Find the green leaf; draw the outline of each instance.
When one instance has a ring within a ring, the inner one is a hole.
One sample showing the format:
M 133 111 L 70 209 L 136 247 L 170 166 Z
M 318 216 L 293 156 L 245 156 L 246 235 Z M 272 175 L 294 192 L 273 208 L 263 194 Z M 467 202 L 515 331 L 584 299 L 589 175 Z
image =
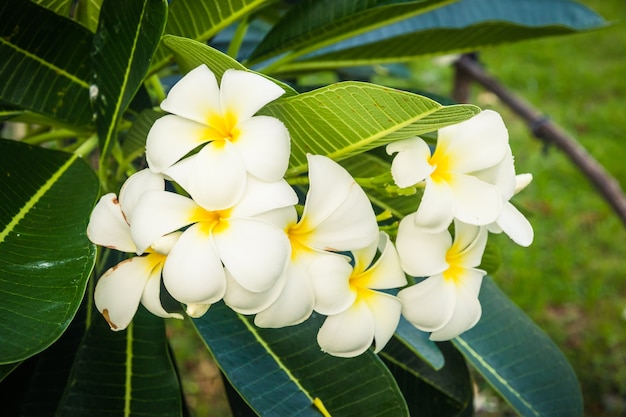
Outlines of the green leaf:
M 0 207 L 0 334 L 0 363 L 9 363 L 23 360 L 45 349 L 62 334 L 79 307 L 95 257 L 95 249 L 86 236 L 87 222 L 98 192 L 98 182 L 91 168 L 75 155 L 26 145 L 19 142 L 0 140 L 0 199 L 4 202 Z
M 53 12 L 28 1 L 16 0 L 0 1 L 0 63 L 0 100 L 17 107 L 34 111 L 72 126 L 83 127 L 91 122 L 91 111 L 89 99 L 89 84 L 90 72 L 89 57 L 92 39 L 92 34 L 80 25 Z
M 412 416 L 428 417 L 455 416 L 467 409 L 471 409 L 473 404 L 473 391 L 469 371 L 464 358 L 449 342 L 438 343 L 438 348 L 445 358 L 445 365 L 440 370 L 435 370 L 423 361 L 404 345 L 393 339 L 381 353 L 385 362 L 394 375 L 407 401 Z
M 105 0 L 78 0 L 76 6 L 76 19 L 91 31 L 95 32 L 98 26 L 99 22 L 99 16 L 103 1 Z
M 274 27 L 253 53 L 250 60 L 255 63 L 291 50 L 285 60 L 288 61 L 320 48 L 374 29 L 387 26 L 392 23 L 427 11 L 442 4 L 449 3 L 455 0 L 425 0 L 417 1 L 395 0 L 305 0 L 293 7 Z
M 570 1 L 558 0 L 530 0 L 522 2 L 515 0 L 474 0 L 455 3 L 436 10 L 335 45 L 296 62 L 288 63 L 281 67 L 280 71 L 290 72 L 408 61 L 418 56 L 465 52 L 505 43 L 510 43 L 533 38 L 569 34 L 601 27 L 607 24 L 600 16 L 584 6 Z
M 153 316 L 141 306 L 127 330 L 116 332 L 111 331 L 103 318 L 95 317 L 78 352 L 66 391 L 56 414 L 66 417 L 79 416 L 97 417 L 102 416 L 181 416 L 181 401 L 179 384 L 167 346 L 163 319 Z
M 418 132 L 424 133 L 471 118 L 480 111 L 476 106 L 466 105 L 445 107 L 434 101 L 418 95 L 375 85 L 357 82 L 342 82 L 295 96 L 277 100 L 264 107 L 259 113 L 276 117 L 286 125 L 291 135 L 291 158 L 288 176 L 306 171 L 306 153 L 324 155 L 336 160 L 344 159 L 399 139 L 411 137 Z M 444 113 L 446 117 L 440 117 L 440 112 Z
M 227 69 L 234 69 L 255 72 L 249 70 L 237 61 L 229 56 L 205 44 L 190 39 L 169 35 L 163 36 L 163 44 L 173 52 L 176 61 L 182 73 L 186 73 L 200 65 L 204 64 L 213 71 L 219 81 L 224 73 Z M 285 96 L 289 96 L 297 94 L 293 88 L 286 84 L 278 80 L 269 77 L 263 74 L 257 73 L 281 86 L 286 91 Z
M 562 353 L 550 338 L 536 325 L 489 279 L 484 279 L 479 298 L 483 309 L 481 319 L 475 327 L 456 338 L 453 342 L 475 368 L 502 396 L 520 415 L 527 416 L 573 417 L 582 415 L 583 411 L 581 391 L 575 373 Z
M 149 131 L 156 120 L 164 115 L 166 113 L 150 109 L 144 109 L 139 115 L 130 128 L 122 144 L 122 152 L 126 161 L 130 162 L 142 156 L 145 152 L 146 139 Z
M 429 334 L 417 329 L 401 316 L 401 318 L 394 335 L 394 340 L 402 344 L 420 358 L 434 370 L 440 370 L 445 364 L 444 356 L 441 351 L 434 342 L 429 339 Z
M 19 361 L 21 362 L 17 362 L 5 364 L 1 364 L 0 367 L 0 383 L 5 378 L 21 364 L 23 362 Z
M 356 416 L 388 416 L 392 417 L 408 416 L 406 405 L 392 376 L 377 356 L 369 352 L 355 358 L 343 359 L 324 354 L 316 343 L 316 334 L 324 318 L 315 315 L 305 322 L 296 326 L 279 329 L 263 329 L 255 327 L 251 319 L 237 314 L 221 303 L 213 306 L 202 318 L 193 320 L 197 329 L 230 382 L 257 413 L 265 417 L 290 415 L 319 417 L 320 413 L 313 403 L 314 399 L 318 398 L 332 417 Z
M 33 2 L 54 12 L 59 15 L 67 17 L 69 16 L 73 0 L 30 0 Z
M 228 26 L 245 16 L 272 2 L 274 0 L 240 0 L 218 1 L 177 0 L 171 2 L 165 33 L 204 42 L 209 39 Z M 153 63 L 153 69 L 159 69 L 168 63 L 170 58 L 169 52 L 163 48 L 159 48 Z
M 97 94 L 95 98 L 96 123 L 101 151 L 101 162 L 107 157 L 117 136 L 117 125 L 127 107 L 142 83 L 151 59 L 163 33 L 167 11 L 167 0 L 137 0 L 121 1 L 107 0 L 103 5 L 100 15 L 100 23 L 94 38 L 92 58 L 94 69 L 94 83 L 97 88 Z

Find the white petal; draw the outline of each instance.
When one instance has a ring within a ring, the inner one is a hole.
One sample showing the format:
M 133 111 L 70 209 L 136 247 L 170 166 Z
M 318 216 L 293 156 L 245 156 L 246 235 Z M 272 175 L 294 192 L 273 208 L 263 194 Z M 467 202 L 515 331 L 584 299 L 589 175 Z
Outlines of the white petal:
M 141 299 L 142 305 L 150 312 L 158 317 L 183 319 L 182 315 L 178 313 L 170 313 L 165 310 L 162 305 L 160 299 L 161 276 L 162 266 L 154 269 L 150 275 L 143 292 Z M 155 255 L 148 254 L 147 257 Z
M 456 303 L 456 287 L 452 281 L 444 279 L 442 275 L 435 275 L 419 283 L 404 289 L 397 294 L 403 305 L 402 313 L 406 319 L 419 329 L 423 331 L 429 332 L 438 330 L 444 327 L 449 321 L 454 311 Z
M 516 194 L 520 192 L 529 185 L 533 178 L 532 174 L 528 173 L 523 173 L 525 174 L 518 174 L 515 179 L 516 183 L 514 194 Z
M 201 224 L 195 224 L 185 230 L 167 257 L 163 271 L 163 281 L 165 286 L 174 299 L 186 304 L 211 304 L 220 300 L 224 295 L 226 288 L 226 279 L 224 270 L 209 234 Z
M 206 123 L 211 114 L 221 114 L 219 90 L 216 78 L 206 65 L 202 64 L 189 72 L 171 88 L 166 98 L 161 104 L 161 108 L 166 111 L 200 123 Z
M 285 273 L 287 276 L 284 288 L 274 303 L 266 309 L 262 311 L 255 316 L 255 326 L 267 328 L 279 328 L 301 323 L 307 319 L 313 311 L 314 301 L 314 292 L 307 268 L 307 262 L 292 262 L 286 268 Z
M 163 191 L 165 188 L 165 182 L 162 175 L 153 173 L 148 169 L 143 169 L 130 176 L 121 187 L 119 198 L 121 208 L 126 218 L 130 219 L 137 203 L 139 199 L 144 192 L 152 190 Z
M 334 356 L 343 357 L 352 357 L 360 355 L 368 349 L 371 345 L 374 337 L 375 329 L 375 324 L 371 313 L 366 303 L 362 301 L 355 304 L 347 310 L 339 314 L 327 317 L 319 331 L 317 337 L 318 343 L 323 351 Z
M 467 268 L 474 268 L 480 265 L 487 241 L 488 235 L 486 228 L 466 224 L 459 221 L 455 221 L 455 236 L 452 251 L 461 256 L 456 258 L 457 266 L 461 266 Z
M 160 238 L 168 234 L 194 222 L 193 215 L 199 210 L 199 206 L 192 200 L 181 195 L 165 191 L 149 191 L 144 193 L 134 210 L 131 220 L 131 234 L 137 245 L 138 250 L 142 252 Z
M 516 243 L 521 246 L 526 247 L 530 246 L 534 238 L 534 232 L 531 224 L 521 212 L 509 202 L 508 202 L 503 205 L 502 215 L 497 219 L 497 225 Z
M 433 172 L 434 167 L 429 164 L 429 159 L 431 155 L 430 149 L 427 143 L 420 138 L 415 138 L 391 143 L 386 148 L 388 154 L 397 153 L 392 162 L 391 170 L 394 181 L 399 187 L 407 187 L 412 186 L 422 181 Z
M 453 165 L 452 171 L 459 173 L 468 173 L 488 168 L 500 162 L 504 157 L 508 148 L 508 132 L 500 115 L 492 110 L 485 110 L 472 118 L 461 123 L 446 127 L 439 130 L 437 147 L 443 147 Z
M 448 184 L 444 182 L 434 181 L 427 179 L 426 186 L 420 204 L 416 212 L 414 219 L 416 226 L 433 233 L 445 230 L 451 223 L 454 217 L 456 203 L 454 195 Z
M 285 207 L 268 211 L 254 216 L 255 218 L 275 225 L 282 230 L 287 230 L 291 226 L 296 224 L 297 220 L 297 212 L 295 206 L 288 206 L 290 207 Z
M 276 282 L 275 284 L 265 291 L 257 292 L 250 291 L 241 286 L 232 276 L 227 269 L 225 270 L 227 279 L 227 288 L 223 299 L 226 305 L 238 313 L 247 315 L 256 314 L 268 308 L 271 304 L 275 302 L 278 297 L 281 293 L 286 283 L 287 274 L 283 273 Z
M 496 186 L 504 199 L 508 201 L 513 196 L 515 191 L 516 181 L 513 155 L 509 146 L 503 159 L 499 163 L 488 169 L 472 173 L 472 175 L 483 181 Z
M 354 284 L 364 288 L 375 289 L 386 289 L 397 288 L 405 286 L 407 282 L 405 274 L 401 267 L 400 260 L 395 248 L 385 233 L 381 232 L 379 246 L 382 252 L 380 256 L 377 260 Z
M 265 182 L 248 175 L 246 189 L 236 205 L 231 211 L 231 217 L 252 217 L 276 209 L 281 209 L 287 207 L 293 207 L 298 201 L 297 195 L 291 186 L 283 179 L 275 182 Z
M 396 246 L 403 269 L 410 275 L 418 277 L 425 277 L 441 273 L 448 268 L 448 264 L 446 260 L 446 254 L 452 243 L 452 239 L 447 230 L 435 233 L 428 233 L 415 225 L 414 214 L 403 218 L 399 225 L 396 241 Z
M 283 272 L 291 253 L 291 246 L 288 238 L 284 231 L 273 225 L 256 219 L 229 219 L 225 225 L 216 227 L 213 231 L 213 237 L 220 258 L 233 277 L 247 290 L 259 292 L 267 290 L 274 285 Z
M 494 222 L 500 215 L 502 211 L 502 197 L 496 186 L 484 182 L 472 176 L 460 175 L 455 175 L 449 184 L 454 195 L 455 203 L 455 211 L 454 216 L 465 223 L 482 226 Z
M 337 251 L 350 250 L 366 247 L 378 238 L 378 227 L 373 209 L 367 196 L 346 170 L 330 159 L 317 155 L 308 155 L 309 167 L 310 186 L 299 228 L 311 232 L 307 239 L 307 244 L 316 249 Z
M 162 173 L 195 148 L 211 139 L 207 137 L 207 126 L 175 115 L 167 115 L 160 118 L 154 123 L 147 136 L 146 143 L 146 159 L 151 170 L 156 173 Z
M 356 292 L 350 288 L 350 280 L 353 269 L 349 263 L 350 259 L 342 255 L 320 253 L 316 260 L 312 262 L 309 268 L 315 293 L 315 311 L 325 315 L 337 314 L 347 309 L 356 300 Z
M 242 122 L 238 125 L 239 135 L 233 142 L 243 159 L 249 173 L 264 181 L 272 182 L 280 180 L 284 175 L 287 169 L 290 155 L 290 138 L 286 127 L 278 119 L 267 116 L 256 116 Z
M 430 337 L 431 340 L 438 341 L 449 340 L 472 328 L 478 321 L 481 315 L 481 306 L 476 295 L 470 287 L 461 285 L 458 289 L 456 296 L 457 302 L 453 314 L 448 322 L 444 327 L 433 332 Z
M 229 112 L 235 114 L 239 120 L 244 120 L 250 118 L 265 105 L 284 94 L 284 90 L 276 84 L 269 80 L 257 74 L 251 72 L 229 69 L 223 75 L 220 87 L 222 108 L 225 114 Z
M 375 342 L 375 353 L 381 351 L 394 334 L 400 319 L 402 307 L 401 301 L 396 297 L 385 293 L 372 291 L 372 293 L 366 300 L 374 320 L 375 326 L 374 338 Z
M 198 318 L 204 315 L 209 309 L 211 305 L 212 304 L 208 304 L 196 303 L 194 304 L 188 304 L 185 311 L 189 317 L 194 318 Z
M 154 266 L 153 260 L 146 257 L 134 257 L 120 263 L 107 271 L 97 282 L 94 294 L 94 299 L 96 307 L 103 315 L 109 324 L 112 330 L 118 331 L 126 328 L 136 313 L 145 286 Z
M 166 171 L 169 176 L 182 186 L 199 205 L 208 210 L 221 210 L 231 208 L 240 199 L 246 188 L 247 174 L 243 162 L 234 146 L 228 141 L 222 142 L 212 142 L 204 146 L 198 153 L 175 165 Z
M 136 252 L 136 247 L 131 235 L 130 228 L 123 214 L 118 200 L 115 194 L 110 193 L 101 197 L 99 201 L 92 211 L 87 229 L 87 235 L 90 241 L 98 245 L 130 253 Z

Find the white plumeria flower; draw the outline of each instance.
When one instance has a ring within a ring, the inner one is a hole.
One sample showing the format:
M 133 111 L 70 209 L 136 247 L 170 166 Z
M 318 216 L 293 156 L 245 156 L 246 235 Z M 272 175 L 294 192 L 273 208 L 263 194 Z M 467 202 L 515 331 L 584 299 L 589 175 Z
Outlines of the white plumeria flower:
M 146 157 L 151 171 L 172 176 L 178 183 L 179 179 L 169 169 L 190 152 L 204 144 L 194 160 L 191 179 L 185 181 L 186 191 L 201 205 L 209 210 L 221 210 L 232 206 L 244 192 L 248 174 L 267 182 L 274 182 L 282 179 L 287 168 L 290 154 L 290 141 L 287 129 L 278 119 L 267 116 L 254 116 L 263 106 L 281 96 L 285 92 L 282 88 L 262 76 L 251 72 L 229 69 L 223 74 L 220 88 L 213 73 L 205 65 L 201 65 L 184 76 L 170 91 L 161 105 L 162 110 L 172 113 L 157 120 L 148 133 L 146 145 Z
M 261 216 L 285 230 L 291 245 L 291 257 L 278 286 L 263 293 L 252 293 L 230 282 L 224 301 L 236 311 L 248 314 L 256 313 L 255 324 L 260 327 L 276 328 L 301 323 L 309 317 L 316 306 L 314 281 L 309 270 L 310 263 L 321 257 L 334 257 L 333 251 L 350 251 L 366 247 L 377 240 L 378 228 L 374 212 L 367 196 L 346 170 L 338 164 L 327 157 L 316 155 L 308 155 L 309 173 L 309 187 L 302 216 L 298 222 L 296 210 L 292 207 L 266 213 Z
M 294 190 L 283 180 L 269 184 L 249 176 L 246 191 L 233 206 L 222 210 L 207 210 L 188 197 L 165 191 L 149 191 L 144 194 L 135 209 L 131 221 L 131 233 L 139 251 L 143 251 L 164 235 L 183 229 L 182 234 L 169 253 L 163 268 L 163 282 L 169 293 L 177 300 L 187 305 L 187 313 L 194 316 L 202 315 L 210 305 L 220 300 L 226 291 L 227 273 L 240 285 L 248 291 L 262 292 L 271 288 L 282 274 L 291 252 L 289 241 L 283 230 L 273 224 L 254 216 L 273 209 L 291 206 L 298 202 Z
M 172 317 L 182 319 L 180 314 L 167 312 L 162 306 L 160 300 L 160 286 L 162 269 L 169 250 L 178 237 L 174 234 L 164 237 L 145 250 L 146 255 L 133 257 L 122 262 L 106 271 L 97 283 L 94 296 L 96 308 L 104 315 L 112 330 L 120 331 L 126 328 L 134 316 L 140 302 L 153 314 L 163 318 Z M 87 231 L 89 239 L 96 244 L 124 252 L 135 253 L 137 249 L 130 233 L 130 227 L 127 221 L 142 193 L 147 190 L 164 190 L 164 180 L 162 176 L 153 174 L 147 169 L 132 175 L 121 188 L 119 202 L 115 194 L 111 193 L 102 196 L 92 212 Z
M 482 312 L 478 296 L 482 282 L 486 272 L 477 268 L 480 264 L 487 240 L 488 233 L 486 228 L 470 225 L 455 221 L 455 231 L 454 242 L 448 230 L 436 233 L 428 233 L 415 226 L 414 214 L 405 217 L 400 223 L 396 243 L 403 269 L 409 274 L 416 277 L 428 277 L 424 280 L 397 293 L 403 304 L 402 313 L 405 318 L 421 331 L 431 332 L 430 339 L 436 341 L 449 340 L 472 328 L 479 320 Z
M 500 163 L 493 167 L 483 171 L 476 173 L 476 176 L 483 181 L 493 184 L 499 189 L 502 199 L 502 212 L 495 222 L 488 225 L 488 230 L 493 233 L 506 233 L 513 241 L 521 246 L 527 247 L 531 244 L 534 238 L 534 232 L 531 224 L 526 218 L 510 201 L 512 197 L 526 187 L 532 180 L 532 174 L 525 174 L 515 175 L 514 159 L 510 147 L 509 147 L 504 159 Z
M 440 129 L 435 150 L 432 156 L 429 145 L 419 137 L 391 143 L 386 147 L 389 154 L 397 153 L 392 162 L 392 173 L 395 183 L 400 187 L 409 187 L 424 181 L 425 187 L 422 199 L 414 218 L 417 225 L 434 232 L 445 230 L 455 218 L 465 223 L 482 226 L 492 223 L 500 216 L 502 209 L 502 198 L 497 187 L 476 177 L 473 173 L 493 167 L 502 161 L 508 149 L 508 132 L 499 114 L 493 111 L 485 110 L 467 121 Z
M 386 233 L 381 233 L 379 241 L 368 247 L 354 252 L 354 267 L 350 265 L 349 258 L 339 255 L 320 259 L 312 263 L 311 269 L 316 285 L 317 311 L 328 316 L 316 336 L 322 350 L 332 355 L 342 357 L 353 357 L 361 354 L 370 347 L 374 340 L 375 346 L 374 352 L 379 352 L 394 334 L 400 318 L 402 305 L 397 297 L 377 290 L 391 289 L 405 286 L 407 282 L 395 249 Z M 378 246 L 381 254 L 377 261 L 371 266 Z

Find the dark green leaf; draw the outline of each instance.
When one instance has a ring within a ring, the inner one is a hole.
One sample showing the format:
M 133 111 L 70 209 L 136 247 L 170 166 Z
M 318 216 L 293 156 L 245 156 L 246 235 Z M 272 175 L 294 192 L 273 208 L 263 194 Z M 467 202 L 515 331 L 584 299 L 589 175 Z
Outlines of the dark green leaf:
M 415 136 L 418 132 L 423 133 L 468 119 L 479 111 L 478 107 L 465 105 L 445 107 L 430 99 L 410 93 L 370 84 L 355 82 L 346 82 L 335 84 L 302 94 L 277 100 L 268 104 L 259 113 L 279 118 L 290 131 L 292 141 L 290 167 L 287 174 L 303 173 L 306 169 L 306 153 L 324 155 L 336 160 L 344 159 L 399 139 Z
M 200 41 L 206 41 L 236 21 L 273 1 L 271 0 L 229 0 L 225 2 L 189 0 L 173 0 L 171 3 L 165 33 Z M 154 59 L 153 68 L 158 69 L 167 63 L 170 57 L 167 50 L 160 48 Z
M 92 57 L 94 69 L 94 83 L 97 88 L 97 94 L 95 98 L 96 123 L 101 151 L 101 160 L 107 157 L 116 138 L 118 122 L 143 81 L 154 53 L 164 29 L 167 11 L 167 0 L 139 0 L 119 1 L 109 0 L 104 2 L 100 15 L 100 22 L 94 40 Z
M 163 319 L 153 316 L 141 306 L 133 321 L 126 330 L 118 332 L 111 331 L 103 318 L 95 317 L 78 352 L 66 391 L 57 414 L 65 417 L 78 416 L 82 417 L 117 416 L 156 416 L 173 417 L 181 415 L 181 400 L 178 379 L 173 367 L 167 346 Z
M 253 53 L 251 58 L 255 63 L 288 51 L 292 51 L 288 56 L 288 61 L 320 48 L 371 30 L 387 26 L 391 23 L 419 14 L 439 5 L 449 3 L 455 0 L 423 0 L 419 1 L 393 0 L 306 0 L 299 3 L 284 16 L 274 27 Z
M 475 327 L 456 338 L 453 342 L 468 360 L 520 415 L 527 416 L 573 417 L 582 415 L 582 397 L 576 376 L 563 354 L 549 337 L 538 327 L 489 279 L 485 279 L 479 297 L 483 311 L 481 319 Z
M 462 355 L 448 342 L 438 343 L 438 348 L 445 358 L 445 366 L 439 370 L 435 370 L 423 361 L 404 345 L 393 339 L 382 353 L 383 359 L 394 375 L 407 401 L 412 416 L 429 417 L 456 416 L 465 410 L 472 407 L 473 391 L 469 371 Z
M 5 0 L 0 3 L 0 96 L 0 100 L 18 107 L 34 111 L 72 126 L 82 127 L 90 123 L 92 114 L 89 101 L 89 83 L 90 75 L 89 54 L 93 35 L 80 25 L 53 12 L 28 1 L 16 0 Z
M 0 383 L 5 378 L 22 363 L 20 362 L 16 362 L 12 363 L 4 364 L 0 365 Z
M 525 1 L 513 0 L 464 0 L 430 12 L 337 44 L 311 55 L 303 60 L 282 66 L 280 71 L 296 71 L 376 64 L 413 60 L 416 56 L 465 52 L 504 43 L 509 43 L 533 38 L 569 34 L 601 27 L 607 24 L 599 15 L 584 6 L 567 0 L 529 0 Z
M 408 415 L 405 403 L 390 373 L 377 356 L 369 352 L 355 358 L 346 359 L 336 358 L 322 352 L 316 342 L 316 334 L 324 318 L 315 315 L 304 323 L 296 326 L 279 329 L 262 329 L 255 327 L 251 320 L 235 313 L 223 304 L 223 302 L 213 306 L 202 318 L 194 320 L 195 325 L 230 382 L 257 413 L 265 417 L 290 415 L 320 417 L 319 412 L 312 402 L 318 397 L 332 417 L 355 416 L 388 416 L 398 417 Z
M 70 14 L 71 7 L 74 0 L 31 0 L 31 1 L 56 13 L 62 16 L 68 17 Z
M 168 35 L 163 36 L 163 44 L 173 52 L 176 61 L 183 74 L 202 64 L 207 65 L 214 73 L 219 81 L 224 72 L 228 69 L 248 70 L 236 60 L 221 52 L 205 44 L 190 39 Z M 259 74 L 280 85 L 286 91 L 285 96 L 296 95 L 296 91 L 286 84 L 261 74 Z
M 0 334 L 0 363 L 15 362 L 31 356 L 45 349 L 61 335 L 78 309 L 85 290 L 85 286 L 95 258 L 95 249 L 86 236 L 87 221 L 98 192 L 98 182 L 91 168 L 75 155 L 30 146 L 14 141 L 0 140 L 0 198 L 3 202 L 0 208 Z
M 145 151 L 146 140 L 148 132 L 156 120 L 164 115 L 166 113 L 150 109 L 146 109 L 140 113 L 129 130 L 122 144 L 122 150 L 125 160 L 131 161 L 143 155 Z
M 445 362 L 443 354 L 436 344 L 429 339 L 429 334 L 421 331 L 417 329 L 402 317 L 396 330 L 395 336 L 395 340 L 405 345 L 407 349 L 412 351 L 435 370 L 439 370 L 443 367 Z

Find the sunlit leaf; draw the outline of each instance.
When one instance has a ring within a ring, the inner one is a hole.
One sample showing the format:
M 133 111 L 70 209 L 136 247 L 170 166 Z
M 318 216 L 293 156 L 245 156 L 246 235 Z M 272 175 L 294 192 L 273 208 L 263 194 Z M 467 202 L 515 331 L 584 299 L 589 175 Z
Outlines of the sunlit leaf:
M 462 105 L 446 107 L 423 96 L 370 84 L 355 82 L 343 82 L 291 97 L 274 101 L 262 109 L 260 113 L 275 117 L 282 121 L 290 131 L 292 142 L 292 151 L 288 175 L 306 171 L 306 153 L 325 155 L 336 160 L 340 160 L 399 139 L 412 137 L 419 133 L 429 132 L 470 118 L 480 110 L 476 106 Z
M 289 60 L 305 54 L 320 48 L 374 29 L 384 27 L 392 23 L 427 11 L 442 4 L 450 3 L 455 0 L 423 0 L 419 1 L 395 0 L 321 0 L 305 0 L 293 7 L 274 27 L 253 53 L 250 61 L 258 62 L 284 52 L 293 51 L 287 55 Z
M 90 31 L 95 32 L 98 26 L 99 22 L 99 16 L 103 1 L 105 0 L 78 0 L 76 7 L 76 19 L 82 24 L 87 27 Z
M 369 352 L 355 358 L 343 359 L 333 357 L 322 352 L 316 342 L 316 334 L 324 318 L 315 316 L 298 326 L 280 329 L 263 329 L 255 327 L 251 319 L 237 314 L 220 302 L 213 306 L 202 318 L 194 320 L 195 325 L 227 378 L 257 413 L 265 417 L 292 415 L 317 417 L 321 416 L 313 401 L 318 398 L 332 417 L 356 416 L 388 416 L 393 417 L 408 416 L 405 403 L 390 373 L 377 356 Z
M 106 158 L 116 137 L 118 123 L 128 105 L 142 83 L 152 57 L 161 37 L 165 23 L 167 8 L 167 0 L 132 0 L 120 2 L 110 0 L 104 2 L 100 15 L 100 23 L 94 38 L 94 50 L 92 54 L 94 70 L 94 83 L 97 93 L 95 99 L 96 123 L 101 150 L 101 161 Z
M 40 113 L 69 125 L 81 127 L 90 123 L 92 114 L 89 99 L 89 88 L 90 70 L 89 57 L 93 35 L 80 25 L 49 10 L 28 1 L 16 0 L 0 1 L 0 63 L 0 100 L 8 104 Z
M 245 16 L 272 2 L 274 0 L 231 0 L 219 2 L 215 1 L 181 0 L 171 0 L 168 21 L 165 29 L 165 33 L 200 41 L 206 41 L 228 26 Z M 170 52 L 163 48 L 159 48 L 153 63 L 153 69 L 159 69 L 170 60 Z
M 502 396 L 521 416 L 559 416 L 566 417 L 582 416 L 582 397 L 576 375 L 564 355 L 547 335 L 535 324 L 489 279 L 485 279 L 479 296 L 483 311 L 481 319 L 475 327 L 453 340 L 454 344 L 474 367 Z
M 0 140 L 0 199 L 4 202 L 0 207 L 0 314 L 0 363 L 10 363 L 25 359 L 45 349 L 61 335 L 72 319 L 80 304 L 95 257 L 95 249 L 86 236 L 87 221 L 98 192 L 98 182 L 91 168 L 75 155 L 29 146 L 18 142 Z
M 248 70 L 244 66 L 234 59 L 223 53 L 205 44 L 190 39 L 168 35 L 163 36 L 163 44 L 173 52 L 176 61 L 183 74 L 202 64 L 204 64 L 212 70 L 219 80 L 225 71 L 229 69 Z M 278 84 L 286 91 L 285 96 L 294 95 L 297 93 L 290 86 L 277 80 L 266 77 Z
M 56 415 L 81 417 L 118 416 L 181 416 L 181 401 L 179 384 L 166 343 L 164 321 L 140 307 L 132 322 L 126 330 L 118 332 L 111 331 L 102 317 L 95 317 L 77 354 L 65 394 Z
M 280 71 L 288 72 L 407 61 L 413 59 L 417 56 L 465 52 L 504 43 L 509 43 L 533 38 L 569 34 L 604 26 L 608 23 L 591 10 L 580 4 L 564 0 L 549 1 L 541 0 L 520 1 L 516 0 L 464 0 L 433 11 L 336 44 L 310 55 L 302 60 L 281 66 Z
M 33 2 L 41 6 L 53 11 L 57 14 L 68 17 L 70 13 L 71 7 L 74 0 L 30 0 Z

